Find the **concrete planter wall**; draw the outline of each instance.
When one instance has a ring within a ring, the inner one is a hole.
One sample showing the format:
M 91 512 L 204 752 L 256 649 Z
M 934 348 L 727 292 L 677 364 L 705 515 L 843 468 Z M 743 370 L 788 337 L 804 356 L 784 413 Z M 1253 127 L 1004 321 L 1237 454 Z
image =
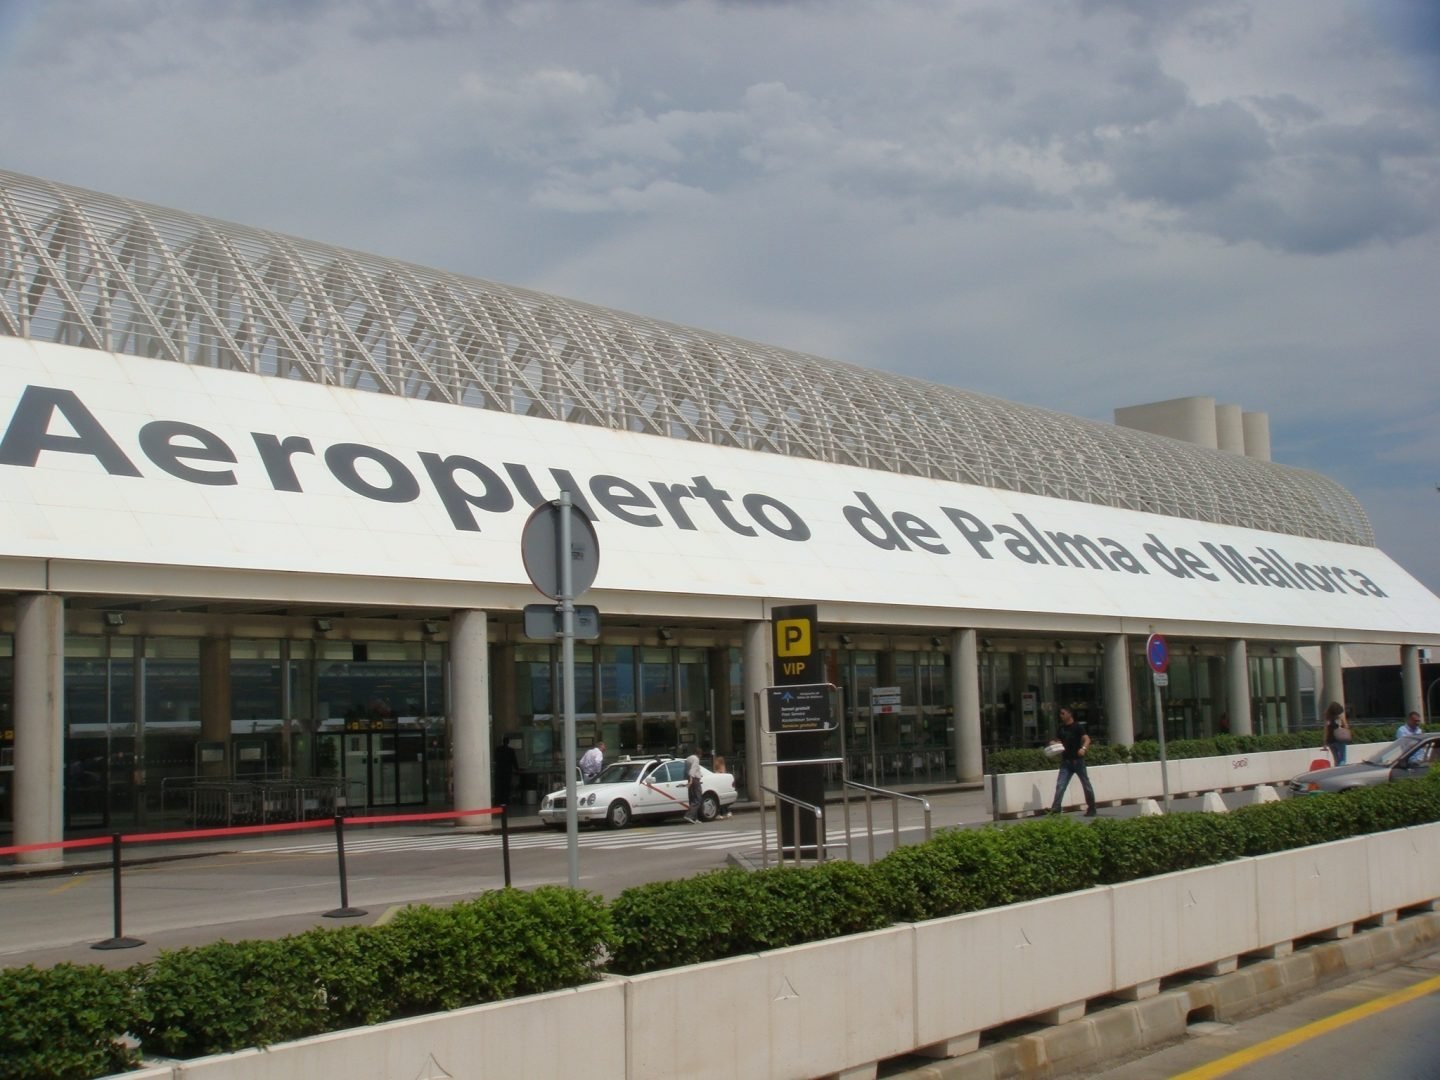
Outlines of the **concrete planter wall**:
M 1225 971 L 1243 954 L 1285 949 L 1297 938 L 1313 935 L 1345 936 L 1357 922 L 1390 919 L 1398 909 L 1434 903 L 1440 896 L 1440 822 L 864 934 L 632 977 L 611 977 L 590 986 L 321 1036 L 259 1050 L 182 1062 L 129 1076 L 238 1080 L 305 1080 L 321 1074 L 364 1080 L 436 1076 L 544 1076 L 748 1078 L 873 1077 L 877 1061 L 907 1053 L 956 1054 L 974 1048 L 982 1030 L 1035 1016 L 1057 1024 L 1082 1017 L 1088 1000 L 1113 995 L 1147 997 L 1167 975 L 1196 970 Z
M 1284 783 L 1309 769 L 1312 761 L 1329 756 L 1321 748 L 1306 748 L 1220 757 L 1172 760 L 1166 763 L 1171 795 L 1195 794 Z M 1159 761 L 1090 767 L 1088 773 L 1100 804 L 1128 802 L 1160 797 L 1165 793 Z M 995 775 L 991 778 L 995 813 L 1000 817 L 1013 817 L 1043 812 L 1051 805 L 1056 781 L 1056 769 Z M 1351 748 L 1351 761 L 1364 759 L 1386 748 L 1390 743 L 1370 743 Z M 1083 805 L 1083 793 L 1078 782 L 1072 781 L 1061 805 L 1070 809 Z

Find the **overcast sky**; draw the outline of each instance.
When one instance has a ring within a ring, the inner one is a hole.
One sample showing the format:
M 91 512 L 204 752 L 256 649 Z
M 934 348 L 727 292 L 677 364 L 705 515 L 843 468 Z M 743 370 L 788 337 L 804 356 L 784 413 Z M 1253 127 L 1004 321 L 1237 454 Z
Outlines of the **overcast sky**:
M 1440 232 L 1440 4 L 1433 0 L 885 0 L 515 0 L 210 0 L 0 0 L 0 168 L 544 291 L 1108 421 L 1115 407 L 1200 393 L 1270 414 L 1274 459 L 1328 473 L 1360 497 L 1387 552 L 1440 592 Z

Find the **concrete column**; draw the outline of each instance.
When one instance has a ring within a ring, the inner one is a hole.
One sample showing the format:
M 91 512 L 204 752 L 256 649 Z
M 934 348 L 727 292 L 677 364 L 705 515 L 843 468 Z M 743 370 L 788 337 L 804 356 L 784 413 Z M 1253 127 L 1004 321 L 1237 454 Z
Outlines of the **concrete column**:
M 451 664 L 450 703 L 450 723 L 452 743 L 455 810 L 489 807 L 492 801 L 491 776 L 491 742 L 489 712 L 489 676 L 487 616 L 483 610 L 454 611 L 451 621 L 450 659 Z M 461 825 L 496 825 L 493 816 L 469 816 L 458 819 Z
M 762 776 L 761 762 L 776 760 L 775 736 L 766 730 L 761 699 L 765 688 L 772 684 L 771 622 L 767 620 L 745 622 L 742 662 L 742 682 L 746 723 L 746 799 L 758 802 L 761 797 L 760 785 L 777 787 L 774 769 Z
M 983 776 L 983 743 L 977 632 L 970 628 L 953 630 L 950 639 L 950 663 L 952 716 L 951 747 L 955 763 L 955 779 L 961 782 L 980 782 Z
M 1424 693 L 1419 656 L 1419 647 L 1414 645 L 1403 645 L 1401 649 L 1401 672 L 1404 710 L 1407 715 L 1412 711 L 1419 713 L 1423 722 L 1426 718 L 1424 711 Z
M 1284 672 L 1286 687 L 1287 732 L 1298 732 L 1303 722 L 1300 686 L 1300 661 L 1294 655 L 1284 659 Z
M 201 740 L 205 742 L 219 742 L 225 747 L 225 757 L 222 761 L 202 762 L 201 773 L 208 776 L 226 776 L 234 769 L 232 741 L 230 643 L 228 639 L 206 638 L 200 642 L 200 706 Z
M 1129 746 L 1134 744 L 1134 722 L 1127 636 L 1123 634 L 1106 635 L 1104 642 L 1103 668 L 1104 684 L 1104 702 L 1108 725 L 1108 739 L 1112 744 Z
M 1244 639 L 1232 639 L 1227 642 L 1226 678 L 1227 682 L 1227 701 L 1232 734 L 1239 735 L 1253 734 L 1247 644 Z
M 64 766 L 63 711 L 64 667 L 64 609 L 62 597 L 51 594 L 23 594 L 16 598 L 13 672 L 14 728 L 13 838 L 16 846 L 63 841 L 63 788 Z M 17 854 L 16 862 L 29 865 L 60 865 L 63 861 L 59 849 Z
M 1321 684 L 1317 698 L 1317 715 L 1323 717 L 1326 710 L 1332 701 L 1345 706 L 1341 645 L 1334 643 L 1328 643 L 1321 646 L 1322 671 L 1321 676 Z

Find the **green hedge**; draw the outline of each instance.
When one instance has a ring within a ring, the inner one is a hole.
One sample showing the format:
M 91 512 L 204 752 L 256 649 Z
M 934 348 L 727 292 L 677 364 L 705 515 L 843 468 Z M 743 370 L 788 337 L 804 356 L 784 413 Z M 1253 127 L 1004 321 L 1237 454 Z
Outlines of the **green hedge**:
M 77 1080 L 124 1071 L 138 1064 L 138 1054 L 122 1040 L 124 1033 L 134 1025 L 136 1009 L 131 972 L 114 972 L 95 965 L 61 964 L 45 970 L 30 966 L 0 970 L 0 1077 L 4 1080 Z
M 1318 750 L 1323 743 L 1323 732 L 1319 729 L 1293 733 L 1258 735 L 1220 735 L 1203 739 L 1167 740 L 1166 755 L 1169 760 L 1222 756 L 1227 757 L 1243 754 L 1314 747 Z M 1114 745 L 1093 741 L 1086 753 L 1087 765 L 1094 766 L 1159 760 L 1159 745 L 1157 740 L 1140 740 L 1129 746 Z M 1058 761 L 1047 758 L 1039 748 L 995 750 L 986 757 L 987 772 L 1001 774 L 1059 769 Z M 1364 726 L 1353 728 L 1353 744 L 1393 742 L 1394 726 Z
M 70 965 L 0 970 L 0 1080 L 94 1077 L 130 1067 L 136 1060 L 127 1032 L 151 1055 L 191 1057 L 586 983 L 606 972 L 634 974 L 955 914 L 1406 826 L 1440 821 L 1440 770 L 1428 778 L 1335 795 L 1321 794 L 1250 806 L 1225 814 L 1189 813 L 1088 822 L 1062 817 L 939 832 L 931 841 L 897 849 L 870 867 L 842 861 L 802 869 L 726 870 L 630 887 L 609 904 L 588 893 L 551 885 L 528 892 L 505 889 L 450 907 L 411 906 L 384 926 L 314 930 L 273 941 L 222 942 L 170 952 L 121 973 Z

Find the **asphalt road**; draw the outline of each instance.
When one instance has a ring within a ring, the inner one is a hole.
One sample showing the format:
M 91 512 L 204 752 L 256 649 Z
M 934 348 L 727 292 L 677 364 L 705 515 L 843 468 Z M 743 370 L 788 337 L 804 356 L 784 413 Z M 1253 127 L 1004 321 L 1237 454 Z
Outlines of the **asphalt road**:
M 434 825 L 410 827 L 380 826 L 347 828 L 345 839 L 348 905 L 367 911 L 363 917 L 339 920 L 324 915 L 342 905 L 334 834 L 328 829 L 199 842 L 178 841 L 126 849 L 125 860 L 165 859 L 125 865 L 122 872 L 122 935 L 145 942 L 140 948 L 106 951 L 90 947 L 114 936 L 112 873 L 96 864 L 105 850 L 85 853 L 85 869 L 0 880 L 0 966 L 50 965 L 63 960 L 123 967 L 152 957 L 160 950 L 228 938 L 277 937 L 319 925 L 371 924 L 407 903 L 445 904 L 504 886 L 504 870 L 500 836 L 490 830 Z M 618 830 L 580 829 L 580 886 L 610 899 L 636 882 L 686 877 L 740 860 L 761 865 L 760 813 L 751 810 L 699 826 L 673 820 Z M 512 830 L 510 843 L 511 883 L 520 888 L 569 883 L 568 835 L 538 828 Z M 978 790 L 930 795 L 933 828 L 989 822 L 987 801 Z M 893 845 L 889 803 L 875 805 L 875 857 L 883 856 Z M 851 802 L 852 837 L 859 861 L 869 857 L 863 802 Z M 905 802 L 901 814 L 903 844 L 923 838 L 923 816 L 917 804 Z M 839 806 L 829 808 L 828 844 L 838 848 L 846 840 Z M 773 860 L 776 822 L 772 813 L 766 820 Z
M 1439 950 L 1416 960 L 1359 977 L 1233 1024 L 1207 1023 L 1193 1025 L 1187 1038 L 1153 1054 L 1127 1062 L 1112 1062 L 1094 1071 L 1062 1074 L 1071 1080 L 1103 1077 L 1107 1080 L 1210 1080 L 1221 1077 L 1246 1080 L 1433 1080 L 1440 1075 L 1440 954 Z

